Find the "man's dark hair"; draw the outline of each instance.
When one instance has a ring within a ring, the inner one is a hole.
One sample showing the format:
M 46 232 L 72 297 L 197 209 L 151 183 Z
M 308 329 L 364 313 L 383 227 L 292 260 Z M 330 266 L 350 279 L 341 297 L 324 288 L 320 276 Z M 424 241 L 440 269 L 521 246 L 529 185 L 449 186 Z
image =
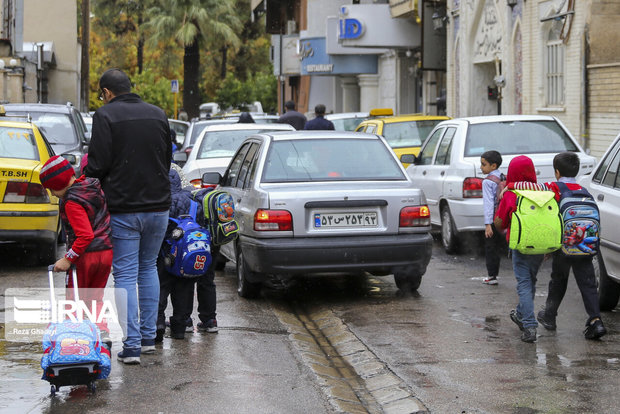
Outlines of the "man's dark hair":
M 289 100 L 290 101 L 286 101 L 284 105 L 287 110 L 294 110 L 295 108 L 295 103 L 293 101 Z
M 128 76 L 121 70 L 116 68 L 112 68 L 105 71 L 101 77 L 99 81 L 99 86 L 102 90 L 105 88 L 109 90 L 115 95 L 119 95 L 131 92 L 131 82 Z
M 496 164 L 497 167 L 500 167 L 503 161 L 501 155 L 498 151 L 492 150 L 491 150 L 484 152 L 481 156 L 481 158 L 483 158 L 490 164 Z
M 325 105 L 321 104 L 317 104 L 315 107 L 315 114 L 320 115 L 324 115 L 326 111 L 326 109 Z
M 560 176 L 565 177 L 576 177 L 579 171 L 580 166 L 580 162 L 579 157 L 576 153 L 572 152 L 561 152 L 554 157 L 553 161 L 553 165 L 554 169 L 559 171 Z

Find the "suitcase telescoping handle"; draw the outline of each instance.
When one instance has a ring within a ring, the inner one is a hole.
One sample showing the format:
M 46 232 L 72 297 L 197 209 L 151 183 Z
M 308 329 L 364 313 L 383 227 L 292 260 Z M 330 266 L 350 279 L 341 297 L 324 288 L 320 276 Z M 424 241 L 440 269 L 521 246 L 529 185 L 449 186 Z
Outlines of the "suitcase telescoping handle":
M 50 320 L 54 323 L 58 322 L 57 317 L 57 307 L 54 289 L 54 282 L 53 278 L 54 264 L 48 266 L 48 275 L 50 290 L 50 300 L 52 320 Z M 76 270 L 74 264 L 69 268 L 72 276 L 74 293 L 74 300 L 79 302 L 79 297 L 77 281 Z

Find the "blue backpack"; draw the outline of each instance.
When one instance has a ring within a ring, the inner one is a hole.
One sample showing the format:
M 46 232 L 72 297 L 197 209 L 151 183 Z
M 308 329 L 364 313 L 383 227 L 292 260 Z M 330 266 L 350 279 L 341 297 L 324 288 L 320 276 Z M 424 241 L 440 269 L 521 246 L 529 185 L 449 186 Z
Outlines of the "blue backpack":
M 192 278 L 200 276 L 204 274 L 212 262 L 211 247 L 211 238 L 208 230 L 199 225 L 196 221 L 196 215 L 198 204 L 192 200 L 190 210 L 188 215 L 182 215 L 178 219 L 170 218 L 169 220 L 175 224 L 175 228 L 170 232 L 170 236 L 165 239 L 163 249 L 164 265 L 167 272 L 176 276 L 184 278 Z
M 563 224 L 562 231 L 562 252 L 570 256 L 581 256 L 596 255 L 599 249 L 600 217 L 599 209 L 592 195 L 584 188 L 576 190 L 571 190 L 564 182 L 558 182 L 557 184 L 560 191 L 559 209 Z

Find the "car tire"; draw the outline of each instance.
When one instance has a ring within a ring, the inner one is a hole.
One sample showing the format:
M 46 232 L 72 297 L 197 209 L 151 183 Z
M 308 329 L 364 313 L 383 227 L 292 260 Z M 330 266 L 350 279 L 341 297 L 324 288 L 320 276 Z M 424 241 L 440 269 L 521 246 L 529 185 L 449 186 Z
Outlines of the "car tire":
M 39 245 L 37 251 L 39 264 L 44 265 L 50 265 L 55 263 L 57 259 L 58 237 L 54 237 L 54 239 L 52 242 L 42 243 Z
M 416 272 L 398 272 L 394 274 L 394 278 L 396 286 L 401 290 L 405 292 L 412 292 L 417 291 L 421 283 L 422 277 L 423 275 Z
M 447 254 L 453 254 L 458 252 L 458 247 L 459 243 L 458 236 L 450 210 L 448 206 L 441 209 L 441 229 L 442 243 L 445 250 Z
M 239 296 L 248 299 L 255 298 L 259 295 L 261 287 L 260 283 L 251 282 L 247 279 L 253 272 L 249 269 L 247 264 L 245 261 L 241 247 L 237 244 L 236 249 L 236 270 L 238 286 L 237 287 L 237 292 Z
M 599 304 L 601 311 L 611 311 L 616 308 L 617 305 L 620 298 L 620 284 L 617 283 L 608 276 L 602 257 L 600 253 L 593 258 L 593 263 L 596 277 L 598 282 Z

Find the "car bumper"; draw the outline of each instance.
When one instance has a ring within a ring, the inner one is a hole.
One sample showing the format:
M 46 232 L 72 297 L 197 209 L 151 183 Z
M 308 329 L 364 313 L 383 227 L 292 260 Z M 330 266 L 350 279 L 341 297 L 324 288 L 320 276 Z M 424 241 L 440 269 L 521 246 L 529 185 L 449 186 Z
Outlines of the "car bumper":
M 45 230 L 6 230 L 2 229 L 0 232 L 0 241 L 9 241 L 25 243 L 42 243 L 40 242 L 49 243 L 54 242 L 58 236 L 57 232 L 53 231 Z
M 458 232 L 471 231 L 484 231 L 483 204 L 482 198 L 477 198 L 475 199 L 453 200 L 448 200 L 448 204 L 451 212 L 454 223 Z
M 57 209 L 51 210 L 29 211 L 0 211 L 0 241 L 39 242 L 53 242 L 58 235 L 57 231 L 58 227 L 59 214 Z
M 245 260 L 252 271 L 264 274 L 298 274 L 366 271 L 373 272 L 387 272 L 392 273 L 401 269 L 414 267 L 423 275 L 430 260 L 432 252 L 432 238 L 430 233 L 416 233 L 393 236 L 330 237 L 259 239 L 242 236 L 240 240 Z

